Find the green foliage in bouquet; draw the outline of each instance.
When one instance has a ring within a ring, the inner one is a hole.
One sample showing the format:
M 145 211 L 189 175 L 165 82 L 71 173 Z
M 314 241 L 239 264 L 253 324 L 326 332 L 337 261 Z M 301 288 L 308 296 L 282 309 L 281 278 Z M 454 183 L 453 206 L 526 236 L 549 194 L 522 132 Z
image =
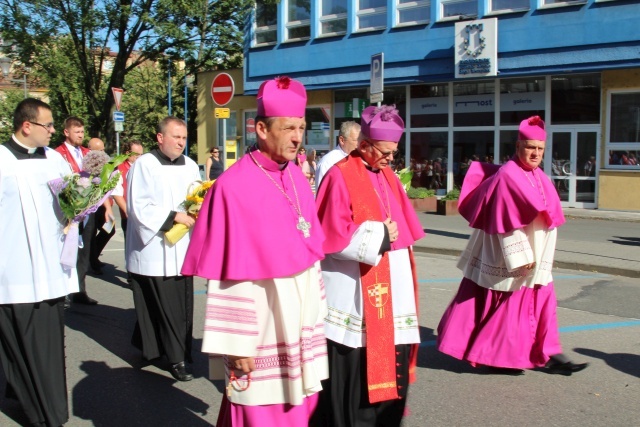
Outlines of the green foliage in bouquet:
M 413 176 L 413 172 L 408 168 L 404 168 L 398 172 L 396 172 L 406 192 L 407 191 L 408 192 L 410 188 L 411 182 Z

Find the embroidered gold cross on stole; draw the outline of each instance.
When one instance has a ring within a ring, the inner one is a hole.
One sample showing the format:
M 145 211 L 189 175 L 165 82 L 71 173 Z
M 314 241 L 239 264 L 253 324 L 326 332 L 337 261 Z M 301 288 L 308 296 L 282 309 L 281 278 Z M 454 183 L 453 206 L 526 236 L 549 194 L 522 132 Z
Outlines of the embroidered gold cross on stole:
M 388 302 L 389 296 L 389 283 L 382 283 L 378 282 L 377 275 L 376 273 L 376 283 L 372 284 L 367 287 L 368 297 L 369 295 L 369 301 L 374 307 L 378 308 L 378 318 L 380 319 L 384 318 L 384 306 Z

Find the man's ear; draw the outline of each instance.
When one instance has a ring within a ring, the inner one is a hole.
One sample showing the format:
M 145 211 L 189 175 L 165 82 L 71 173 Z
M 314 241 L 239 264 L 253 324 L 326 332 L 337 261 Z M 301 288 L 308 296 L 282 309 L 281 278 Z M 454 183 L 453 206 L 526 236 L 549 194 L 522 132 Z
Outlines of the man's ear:
M 268 129 L 267 128 L 267 124 L 263 121 L 260 120 L 255 123 L 255 128 L 256 134 L 259 138 L 263 140 L 266 139 Z

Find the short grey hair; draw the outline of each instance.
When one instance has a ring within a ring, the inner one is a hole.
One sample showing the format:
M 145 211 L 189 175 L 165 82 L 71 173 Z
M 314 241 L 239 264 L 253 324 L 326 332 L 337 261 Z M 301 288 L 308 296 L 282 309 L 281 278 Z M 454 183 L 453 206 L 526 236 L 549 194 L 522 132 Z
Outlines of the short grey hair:
M 352 130 L 356 130 L 360 133 L 361 125 L 354 121 L 346 121 L 342 123 L 340 127 L 339 136 L 341 136 L 344 138 L 348 138 Z

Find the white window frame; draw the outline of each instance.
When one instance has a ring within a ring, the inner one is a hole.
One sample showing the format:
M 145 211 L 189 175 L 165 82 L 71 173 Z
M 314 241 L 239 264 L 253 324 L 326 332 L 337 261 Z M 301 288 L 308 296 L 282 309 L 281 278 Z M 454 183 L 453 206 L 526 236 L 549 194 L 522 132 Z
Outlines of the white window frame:
M 518 8 L 493 9 L 495 8 L 493 6 L 494 0 L 489 0 L 488 5 L 488 15 L 504 14 L 509 13 L 519 12 L 526 11 L 530 9 L 530 1 L 528 0 L 526 2 L 526 6 L 525 6 Z
M 311 28 L 310 19 L 288 21 L 289 13 L 289 8 L 291 3 L 295 3 L 296 0 L 286 0 L 283 5 L 285 8 L 285 36 L 284 41 L 287 42 L 306 40 L 310 39 L 311 33 Z M 303 37 L 296 37 L 294 38 L 289 36 L 290 30 L 298 28 L 303 28 L 306 27 L 309 29 L 309 36 Z
M 555 1 L 553 0 L 538 0 L 539 4 L 538 5 L 540 9 L 545 9 L 561 7 L 573 6 L 586 4 L 588 0 L 562 0 L 557 3 L 546 3 L 549 1 Z
M 407 3 L 401 4 L 396 0 L 396 16 L 394 20 L 396 27 L 401 27 L 406 26 L 426 24 L 430 23 L 431 0 L 418 0 Z M 418 20 L 414 21 L 400 22 L 400 12 L 409 11 L 413 9 L 419 9 L 424 8 L 428 9 L 427 20 Z
M 360 25 L 360 18 L 375 15 L 384 15 L 386 18 L 387 12 L 387 5 L 380 7 L 374 8 L 360 9 L 360 0 L 356 0 L 356 23 L 358 32 L 375 31 L 377 30 L 386 29 L 386 19 L 384 25 L 375 27 L 368 27 L 362 28 Z
M 274 25 L 258 27 L 258 23 L 257 8 L 257 4 L 255 4 L 254 9 L 253 32 L 253 39 L 252 43 L 254 47 L 259 46 L 268 46 L 277 44 L 277 21 Z M 258 35 L 265 33 L 275 31 L 276 36 L 275 40 L 267 42 L 258 42 Z M 277 15 L 277 9 L 276 11 L 276 17 Z
M 611 110 L 612 102 L 612 95 L 623 94 L 640 94 L 640 87 L 635 88 L 613 89 L 609 89 L 606 96 L 607 100 L 606 117 L 605 154 L 604 169 L 616 169 L 620 170 L 640 172 L 640 166 L 636 165 L 609 165 L 607 160 L 609 151 L 640 151 L 640 142 L 614 142 L 610 141 L 611 120 L 612 116 Z M 640 116 L 640 109 L 637 114 Z M 640 122 L 638 124 L 640 127 Z
M 323 32 L 323 24 L 330 23 L 336 21 L 343 20 L 347 21 L 347 26 L 348 28 L 348 16 L 347 12 L 335 14 L 322 15 L 322 5 L 323 0 L 319 0 L 319 16 L 320 14 L 319 23 L 319 27 L 318 32 L 321 37 L 326 37 L 347 34 L 347 27 L 345 31 L 331 32 Z M 348 8 L 349 0 L 346 0 L 346 4 Z
M 445 21 L 458 20 L 465 17 L 471 17 L 476 18 L 478 15 L 478 1 L 468 0 L 440 0 L 439 9 L 438 11 L 439 21 Z M 476 8 L 473 14 L 465 15 L 454 15 L 445 17 L 444 12 L 445 5 L 455 4 L 456 3 L 476 3 Z

